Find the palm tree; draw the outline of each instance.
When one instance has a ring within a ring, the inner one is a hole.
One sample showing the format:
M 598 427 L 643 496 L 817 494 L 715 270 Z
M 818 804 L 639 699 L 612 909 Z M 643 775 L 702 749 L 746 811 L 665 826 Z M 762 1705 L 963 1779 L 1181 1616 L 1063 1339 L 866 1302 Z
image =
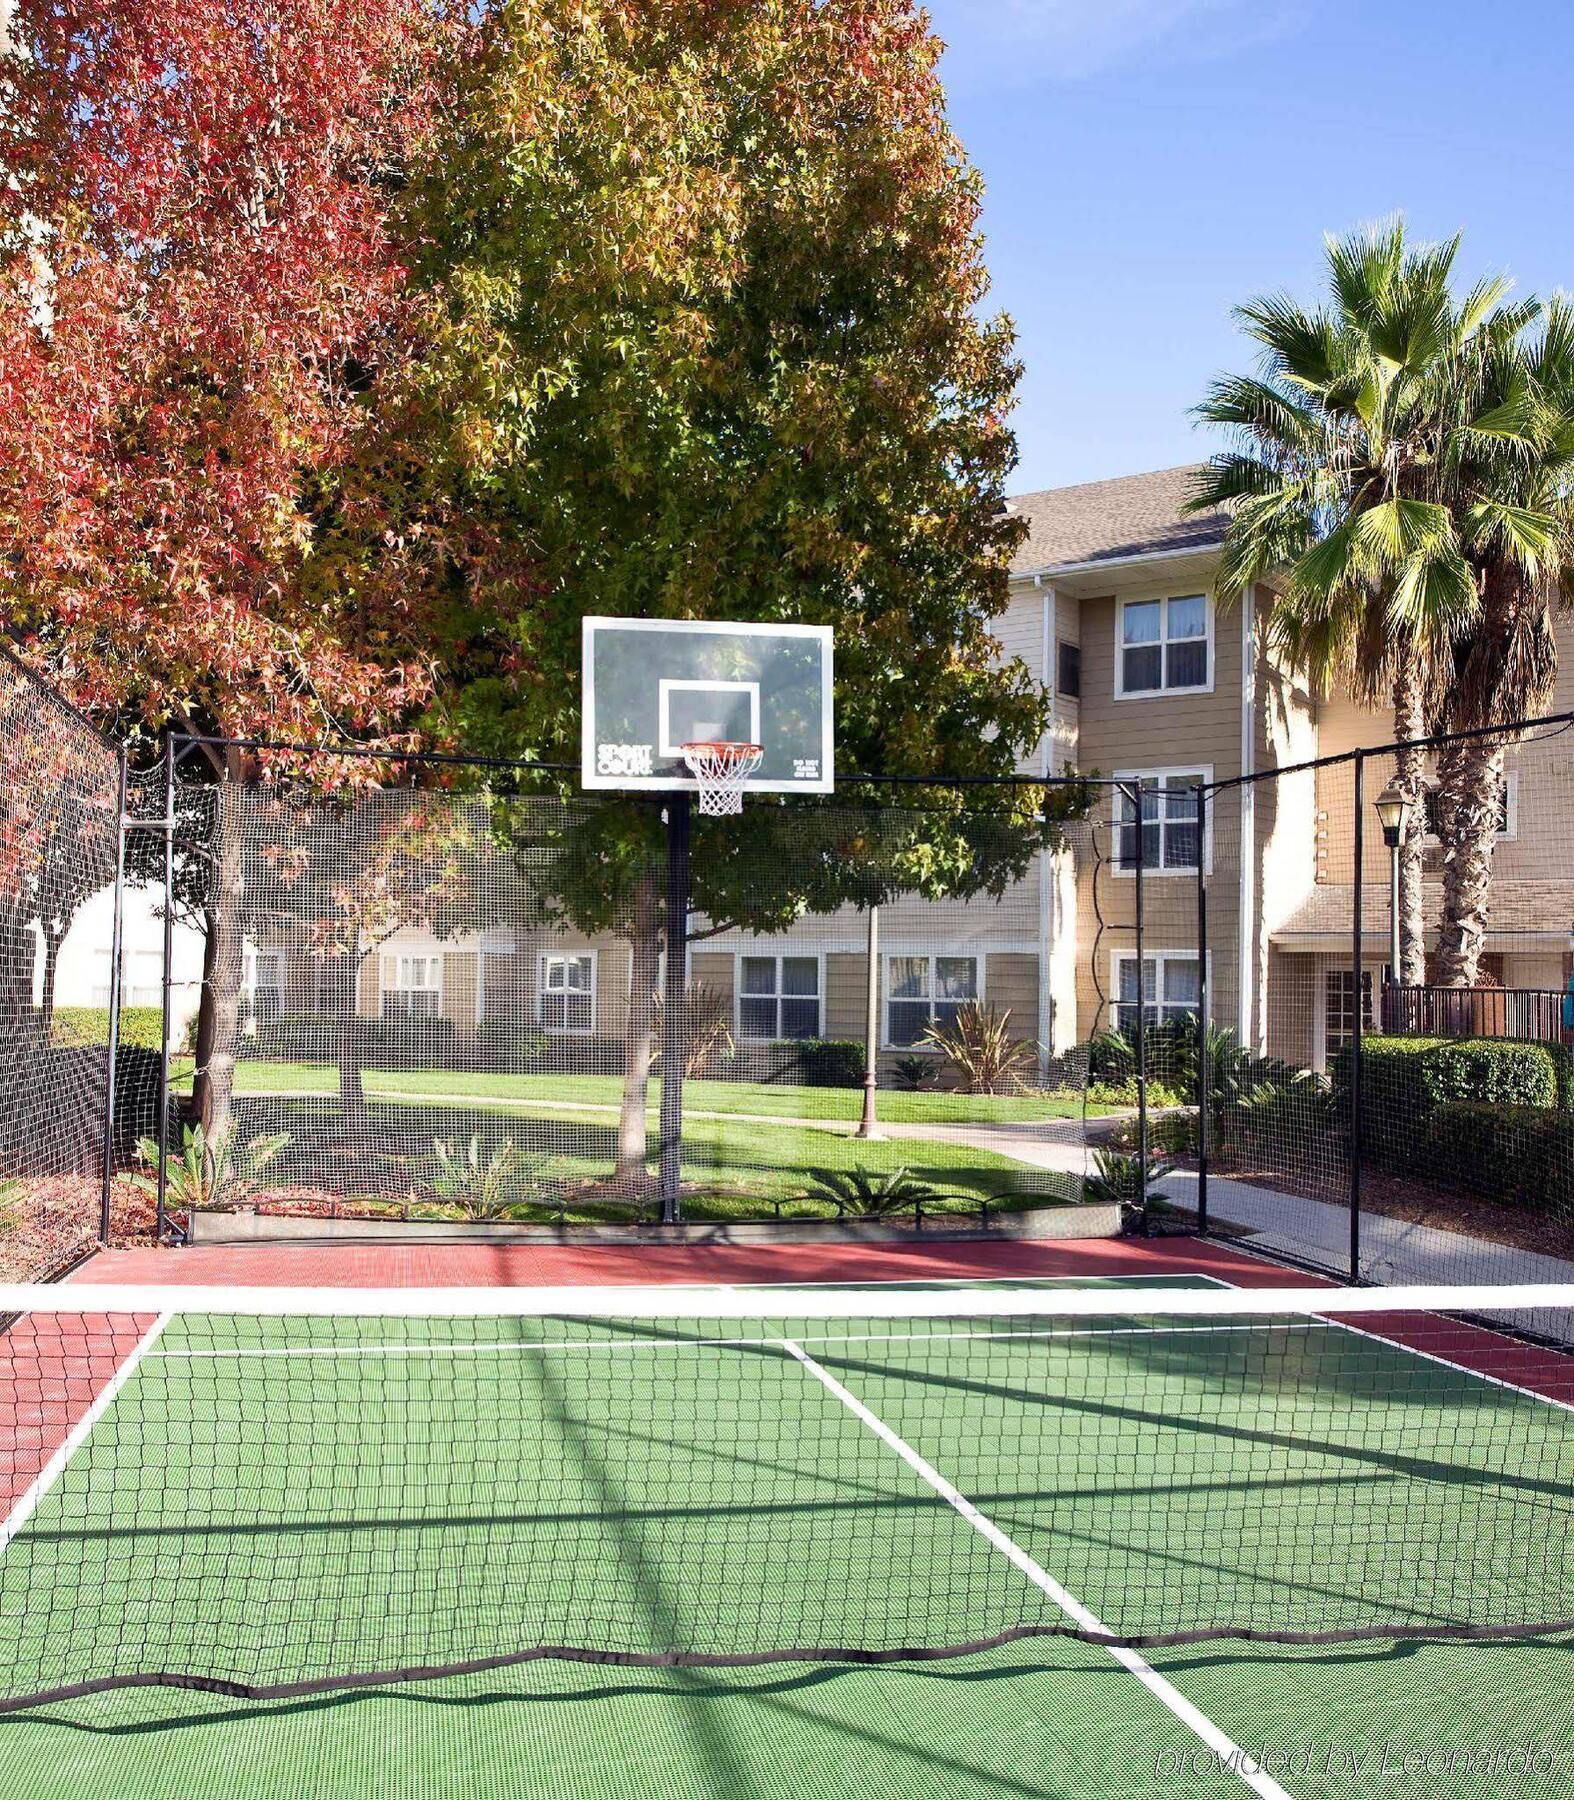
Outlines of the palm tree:
M 1285 295 L 1253 300 L 1236 313 L 1247 333 L 1263 347 L 1261 371 L 1215 381 L 1197 415 L 1234 433 L 1238 447 L 1212 459 L 1190 502 L 1194 510 L 1225 505 L 1231 513 L 1217 585 L 1226 600 L 1271 580 L 1277 592 L 1268 628 L 1281 651 L 1323 685 L 1342 684 L 1361 705 L 1391 704 L 1400 743 L 1422 739 L 1443 710 L 1456 647 L 1479 611 L 1475 576 L 1462 551 L 1448 489 L 1445 447 L 1462 424 L 1460 370 L 1478 343 L 1511 343 L 1534 311 L 1506 305 L 1503 281 L 1483 281 L 1456 302 L 1451 283 L 1459 243 L 1411 246 L 1399 220 L 1326 245 L 1331 300 L 1310 312 Z M 1401 982 L 1423 982 L 1422 830 L 1411 831 L 1401 851 Z M 1420 821 L 1426 788 L 1425 751 L 1400 750 L 1395 778 Z
M 1438 977 L 1446 985 L 1475 986 L 1488 924 L 1492 860 L 1499 828 L 1505 749 L 1512 736 L 1490 730 L 1545 710 L 1554 689 L 1558 656 L 1551 609 L 1574 596 L 1574 308 L 1562 298 L 1551 302 L 1535 333 L 1483 339 L 1461 369 L 1462 425 L 1446 447 L 1447 479 L 1456 489 L 1462 548 L 1476 579 L 1480 607 L 1471 629 L 1455 646 L 1446 721 L 1454 730 L 1487 733 L 1448 745 L 1438 757 L 1438 822 L 1444 853 Z

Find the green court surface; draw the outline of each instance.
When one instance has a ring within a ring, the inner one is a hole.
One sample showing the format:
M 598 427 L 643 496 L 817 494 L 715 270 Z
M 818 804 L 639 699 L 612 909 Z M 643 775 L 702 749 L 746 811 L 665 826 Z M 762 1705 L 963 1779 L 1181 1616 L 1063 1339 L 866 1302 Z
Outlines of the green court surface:
M 1355 1629 L 1377 1613 L 1434 1622 L 1451 1617 L 1450 1558 L 1467 1561 L 1473 1606 L 1527 1607 L 1569 1525 L 1574 1413 L 1371 1337 L 1314 1322 L 1154 1332 L 1133 1318 L 1046 1332 L 1027 1321 L 730 1322 L 359 1319 L 213 1321 L 176 1314 L 0 1556 L 0 1674 L 11 1691 L 160 1667 L 275 1683 L 495 1655 L 540 1642 L 655 1654 L 679 1644 L 732 1655 L 785 1646 L 960 1644 L 1068 1616 L 934 1481 L 936 1471 L 1070 1598 L 1122 1633 L 1186 1628 L 1198 1622 Z M 1041 1636 L 948 1661 L 692 1669 L 543 1662 L 373 1690 L 245 1700 L 163 1689 L 115 1690 L 0 1716 L 0 1800 L 73 1794 L 722 1796 L 1204 1794 L 1574 1793 L 1574 1642 L 1562 1637 L 1492 1643 L 1357 1642 L 1290 1648 L 1217 1641 L 1137 1655 Z M 1244 1773 L 1221 1764 L 1232 1742 L 1251 1759 Z

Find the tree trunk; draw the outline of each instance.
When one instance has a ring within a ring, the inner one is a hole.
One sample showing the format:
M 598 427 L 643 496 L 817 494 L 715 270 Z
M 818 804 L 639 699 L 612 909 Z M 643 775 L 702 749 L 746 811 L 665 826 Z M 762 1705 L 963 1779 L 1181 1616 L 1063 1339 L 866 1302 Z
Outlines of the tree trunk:
M 59 955 L 64 939 L 64 933 L 56 935 L 45 931 L 44 936 L 44 965 L 41 992 L 40 1025 L 45 1041 L 51 1039 L 56 995 Z
M 661 915 L 654 876 L 641 877 L 635 896 L 633 925 L 630 935 L 632 962 L 629 1010 L 626 1034 L 625 1069 L 619 1125 L 616 1177 L 619 1184 L 632 1191 L 644 1191 L 652 1185 L 647 1160 L 647 1113 L 649 1080 L 656 1053 L 656 1003 L 660 969 Z
M 1483 737 L 1452 747 L 1443 784 L 1448 800 L 1440 822 L 1444 839 L 1443 902 L 1437 976 L 1443 985 L 1470 988 L 1477 984 L 1490 911 L 1492 864 L 1499 830 L 1504 758 L 1501 741 Z
M 365 1119 L 366 1107 L 361 1065 L 361 1049 L 359 1029 L 359 978 L 364 956 L 347 951 L 335 960 L 339 966 L 331 989 L 336 995 L 338 1016 L 337 1055 L 341 1111 L 345 1121 L 359 1123 Z
M 230 1125 L 235 1064 L 240 1038 L 240 1005 L 244 968 L 245 924 L 242 907 L 243 869 L 241 821 L 238 812 L 244 790 L 230 781 L 228 771 L 215 805 L 214 877 L 211 904 L 206 910 L 207 931 L 204 949 L 203 983 L 199 1003 L 192 1108 L 210 1144 L 222 1136 Z
M 1425 836 L 1426 760 L 1424 750 L 1416 748 L 1396 752 L 1395 784 L 1408 800 L 1407 829 L 1400 845 L 1399 864 L 1400 907 L 1399 932 L 1400 966 L 1392 977 L 1403 986 L 1420 986 L 1425 984 L 1424 844 Z M 1394 680 L 1395 738 L 1413 742 L 1423 738 L 1426 730 L 1422 685 L 1418 670 L 1408 661 Z

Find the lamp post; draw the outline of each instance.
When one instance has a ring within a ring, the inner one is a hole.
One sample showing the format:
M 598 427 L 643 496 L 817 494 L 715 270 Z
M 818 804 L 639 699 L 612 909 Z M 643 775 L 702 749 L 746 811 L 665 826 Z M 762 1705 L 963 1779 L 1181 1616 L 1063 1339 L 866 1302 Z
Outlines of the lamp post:
M 1390 906 L 1389 985 L 1400 985 L 1400 853 L 1410 807 L 1409 798 L 1391 780 L 1378 796 L 1375 803 L 1385 843 L 1390 853 Z

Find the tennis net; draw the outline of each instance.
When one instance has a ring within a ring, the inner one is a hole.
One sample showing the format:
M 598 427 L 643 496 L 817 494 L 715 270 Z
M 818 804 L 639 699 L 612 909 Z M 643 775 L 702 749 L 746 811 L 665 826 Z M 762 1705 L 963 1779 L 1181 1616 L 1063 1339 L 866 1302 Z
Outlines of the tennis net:
M 1021 1637 L 1060 1634 L 1131 1648 L 1230 1637 L 1287 1641 L 1516 1635 L 1574 1630 L 1574 1358 L 1515 1333 L 1574 1318 L 1574 1288 L 1219 1291 L 1186 1286 L 291 1290 L 67 1286 L 0 1291 L 0 1707 L 149 1683 L 265 1698 L 563 1658 L 596 1663 L 722 1665 L 791 1660 L 878 1661 L 965 1654 Z

